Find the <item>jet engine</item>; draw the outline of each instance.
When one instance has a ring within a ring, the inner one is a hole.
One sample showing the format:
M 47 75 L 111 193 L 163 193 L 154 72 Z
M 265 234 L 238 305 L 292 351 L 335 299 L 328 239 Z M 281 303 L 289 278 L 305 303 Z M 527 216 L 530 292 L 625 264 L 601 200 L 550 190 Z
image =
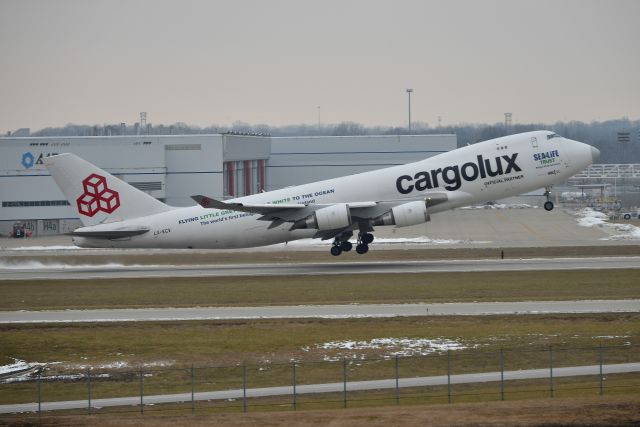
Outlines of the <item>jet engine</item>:
M 349 208 L 347 204 L 337 204 L 322 208 L 317 210 L 312 214 L 305 218 L 299 220 L 294 223 L 292 229 L 307 229 L 330 230 L 340 229 L 348 226 L 352 224 L 350 212 Z
M 411 226 L 429 221 L 430 219 L 427 209 L 427 201 L 414 201 L 393 207 L 391 210 L 373 220 L 373 225 L 377 226 L 390 225 L 395 225 L 399 227 Z

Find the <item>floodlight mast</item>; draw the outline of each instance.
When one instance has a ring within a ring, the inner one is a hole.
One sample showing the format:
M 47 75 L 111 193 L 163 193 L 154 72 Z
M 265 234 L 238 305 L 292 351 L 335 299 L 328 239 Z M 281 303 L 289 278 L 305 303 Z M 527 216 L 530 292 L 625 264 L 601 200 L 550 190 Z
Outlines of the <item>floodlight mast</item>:
M 411 94 L 413 91 L 413 89 L 411 88 L 407 88 L 406 91 L 408 95 L 408 131 L 410 135 L 412 131 L 411 128 Z

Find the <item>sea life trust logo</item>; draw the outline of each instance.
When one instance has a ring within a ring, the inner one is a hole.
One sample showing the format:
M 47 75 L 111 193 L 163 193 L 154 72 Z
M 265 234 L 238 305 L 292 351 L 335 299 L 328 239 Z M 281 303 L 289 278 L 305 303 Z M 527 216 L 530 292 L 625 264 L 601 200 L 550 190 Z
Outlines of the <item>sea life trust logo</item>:
M 77 200 L 77 206 L 79 213 L 86 216 L 93 217 L 97 212 L 101 211 L 109 214 L 113 212 L 120 206 L 119 193 L 108 188 L 104 177 L 94 173 L 88 176 L 82 181 L 84 192 Z

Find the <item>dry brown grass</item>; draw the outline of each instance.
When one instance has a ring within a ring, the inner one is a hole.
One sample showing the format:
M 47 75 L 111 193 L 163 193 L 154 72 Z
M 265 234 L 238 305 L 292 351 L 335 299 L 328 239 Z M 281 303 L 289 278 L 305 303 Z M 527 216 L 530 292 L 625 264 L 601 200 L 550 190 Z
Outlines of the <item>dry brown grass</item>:
M 63 426 L 164 426 L 176 427 L 187 426 L 278 426 L 285 425 L 308 426 L 356 427 L 363 426 L 443 426 L 454 425 L 477 426 L 549 426 L 553 425 L 580 426 L 640 425 L 640 394 L 631 396 L 572 399 L 547 399 L 506 402 L 498 402 L 463 404 L 451 404 L 349 409 L 290 412 L 271 412 L 239 414 L 202 415 L 175 417 L 127 415 L 67 416 L 56 417 L 45 416 L 40 420 L 37 415 L 0 418 L 0 424 L 11 426 L 31 426 L 40 425 Z
M 429 303 L 601 299 L 631 299 L 640 297 L 640 283 L 637 269 L 614 270 L 527 271 L 385 274 L 369 274 L 334 276 L 276 276 L 94 279 L 12 280 L 0 281 L 0 310 L 38 310 L 217 306 L 239 306 L 329 304 Z

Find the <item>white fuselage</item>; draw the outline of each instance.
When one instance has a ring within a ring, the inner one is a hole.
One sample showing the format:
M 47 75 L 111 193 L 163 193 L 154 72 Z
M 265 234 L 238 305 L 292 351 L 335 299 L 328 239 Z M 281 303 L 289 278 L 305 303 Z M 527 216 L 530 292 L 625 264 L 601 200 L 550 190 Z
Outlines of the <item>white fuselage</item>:
M 430 214 L 485 201 L 495 200 L 549 186 L 567 179 L 593 162 L 593 149 L 588 145 L 560 137 L 546 131 L 540 131 L 514 135 L 474 144 L 413 163 L 248 196 L 232 200 L 248 204 L 321 204 L 396 201 L 400 199 L 413 200 L 426 197 L 431 193 L 446 193 L 448 200 L 429 209 Z M 173 209 L 157 214 L 123 221 L 117 224 L 129 227 L 143 226 L 151 229 L 148 233 L 123 239 L 107 240 L 74 236 L 74 244 L 85 247 L 186 248 L 238 248 L 268 245 L 315 236 L 317 230 L 309 229 L 291 230 L 291 222 L 270 228 L 271 221 L 258 220 L 260 215 L 229 210 L 207 209 L 200 206 Z

